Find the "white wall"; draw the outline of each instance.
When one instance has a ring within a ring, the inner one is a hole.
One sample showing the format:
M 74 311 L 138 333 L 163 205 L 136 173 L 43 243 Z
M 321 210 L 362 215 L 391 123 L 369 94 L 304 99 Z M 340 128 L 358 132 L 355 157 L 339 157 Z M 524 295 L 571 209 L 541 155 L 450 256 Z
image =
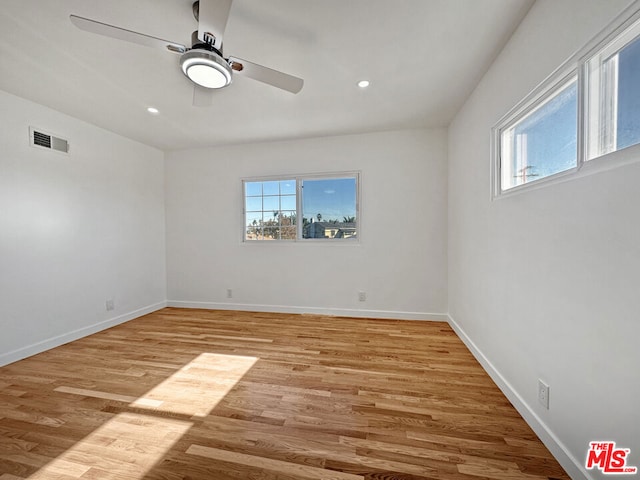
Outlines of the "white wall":
M 447 311 L 446 280 L 446 130 L 412 130 L 215 148 L 169 153 L 166 160 L 166 182 L 168 298 L 171 305 L 178 305 L 292 312 L 310 312 L 409 318 L 436 318 Z M 241 240 L 243 227 L 241 181 L 242 177 L 361 170 L 361 241 L 359 245 L 278 242 L 243 244 Z M 357 293 L 360 289 L 367 293 L 366 303 L 358 302 Z M 226 288 L 233 289 L 233 299 L 226 299 Z
M 546 425 L 548 432 L 537 429 L 576 479 L 586 474 L 573 464 L 584 465 L 589 440 L 614 440 L 621 446 L 631 448 L 630 465 L 640 466 L 640 377 L 637 369 L 640 364 L 640 220 L 640 162 L 492 201 L 490 201 L 490 128 L 516 103 L 607 24 L 630 2 L 619 0 L 537 0 L 529 14 L 451 125 L 449 134 L 449 306 L 452 319 L 501 384 L 511 390 L 508 395 L 534 425 Z M 537 401 L 537 378 L 550 384 L 550 408 L 547 412 Z M 640 158 L 640 146 L 612 155 Z
M 13 361 L 126 320 L 164 304 L 166 289 L 164 230 L 164 176 L 163 153 L 41 106 L 0 91 L 0 365 Z M 69 156 L 29 146 L 29 128 L 30 124 L 69 140 L 71 147 Z M 115 309 L 107 312 L 104 301 L 114 299 Z

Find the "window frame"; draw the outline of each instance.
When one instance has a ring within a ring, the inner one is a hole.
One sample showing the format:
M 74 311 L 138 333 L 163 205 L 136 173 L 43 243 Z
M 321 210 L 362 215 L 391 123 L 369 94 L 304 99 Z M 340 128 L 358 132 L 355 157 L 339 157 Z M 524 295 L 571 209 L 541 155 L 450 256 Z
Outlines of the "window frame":
M 243 195 L 242 199 L 243 205 L 243 241 L 251 242 L 265 240 L 264 238 L 248 239 L 248 231 L 247 233 L 248 223 L 247 217 L 248 211 L 246 210 L 248 198 L 260 198 L 261 210 L 249 210 L 254 213 L 259 211 L 263 221 L 265 212 L 272 212 L 281 214 L 284 212 L 291 212 L 291 209 L 282 209 L 282 203 L 283 197 L 295 196 L 295 210 L 293 210 L 297 216 L 298 208 L 297 200 L 298 198 L 297 183 L 293 176 L 284 176 L 276 178 L 268 178 L 256 180 L 242 180 L 242 189 Z M 263 189 L 260 195 L 248 195 L 246 183 L 278 183 L 278 194 L 266 193 Z M 278 198 L 278 208 L 274 210 L 273 208 L 265 209 L 264 205 L 267 198 Z M 289 193 L 283 193 L 281 189 L 281 183 L 290 182 L 294 183 L 293 194 Z M 281 238 L 277 239 L 271 239 L 268 241 L 287 241 L 293 239 L 287 238 Z M 265 226 L 261 224 L 262 234 L 267 230 L 274 227 Z M 278 227 L 282 233 L 281 217 L 278 215 Z M 297 237 L 297 225 L 294 232 Z
M 492 165 L 493 169 L 492 180 L 492 196 L 496 197 L 527 188 L 532 185 L 550 181 L 576 171 L 580 168 L 580 142 L 577 138 L 576 166 L 547 176 L 505 189 L 502 188 L 502 172 L 503 168 L 502 155 L 502 136 L 503 132 L 512 128 L 528 116 L 545 105 L 550 100 L 563 90 L 575 79 L 578 90 L 578 112 L 576 112 L 576 122 L 580 116 L 580 90 L 579 85 L 580 81 L 577 69 L 573 64 L 557 71 L 533 91 L 492 128 Z M 577 130 L 579 138 L 579 127 Z
M 568 59 L 504 115 L 491 129 L 491 149 L 490 153 L 491 175 L 491 200 L 515 194 L 573 178 L 580 175 L 593 173 L 640 160 L 640 156 L 619 153 L 625 151 L 640 152 L 640 143 L 617 149 L 611 149 L 592 155 L 595 143 L 600 150 L 601 141 L 590 135 L 594 123 L 601 124 L 601 108 L 595 109 L 598 118 L 593 120 L 595 97 L 601 105 L 599 80 L 595 81 L 589 65 L 597 59 L 606 59 L 618 52 L 638 38 L 640 31 L 640 0 L 636 0 L 584 46 Z M 572 76 L 577 76 L 577 116 L 576 120 L 577 138 L 577 157 L 575 167 L 512 187 L 504 189 L 502 183 L 502 132 L 511 128 L 530 113 L 539 108 L 549 99 L 565 87 Z
M 241 178 L 242 223 L 242 244 L 304 244 L 308 243 L 315 244 L 360 244 L 362 220 L 361 197 L 361 171 L 342 171 L 340 172 L 312 173 L 308 174 L 275 175 Z M 355 178 L 356 189 L 355 198 L 357 237 L 323 239 L 323 238 L 303 238 L 302 204 L 303 192 L 302 185 L 304 181 L 331 179 L 341 179 L 344 178 Z M 295 181 L 296 201 L 296 234 L 295 239 L 274 239 L 268 240 L 247 238 L 246 183 L 258 182 L 283 181 L 290 180 Z
M 603 40 L 593 47 L 582 59 L 583 80 L 585 111 L 585 161 L 588 162 L 603 156 L 623 149 L 619 149 L 614 145 L 617 141 L 617 116 L 618 102 L 613 103 L 613 97 L 617 100 L 618 90 L 618 54 L 627 46 L 636 41 L 640 40 L 640 9 L 616 28 Z M 602 136 L 591 134 L 600 130 L 604 122 L 605 140 Z M 603 67 L 607 61 L 612 61 L 614 68 Z M 603 83 L 613 83 L 613 88 L 604 89 Z M 597 65 L 596 69 L 591 68 L 593 63 Z M 603 114 L 608 118 L 603 121 Z M 605 70 L 604 74 L 600 73 Z

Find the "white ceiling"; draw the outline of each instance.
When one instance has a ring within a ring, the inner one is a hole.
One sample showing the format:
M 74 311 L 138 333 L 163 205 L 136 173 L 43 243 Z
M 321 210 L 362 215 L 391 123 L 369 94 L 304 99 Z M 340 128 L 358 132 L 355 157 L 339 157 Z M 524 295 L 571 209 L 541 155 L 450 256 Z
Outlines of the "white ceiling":
M 0 89 L 41 104 L 160 149 L 170 150 L 236 143 L 448 125 L 455 114 L 535 0 L 234 0 L 225 35 L 225 54 L 239 57 L 304 78 L 305 86 L 297 95 L 236 75 L 231 86 L 215 92 L 213 106 L 204 108 L 192 106 L 193 86 L 180 71 L 177 55 L 85 32 L 72 25 L 68 17 L 71 13 L 190 46 L 190 33 L 198 28 L 191 11 L 192 0 L 2 0 L 0 7 Z M 364 91 L 355 86 L 359 79 L 370 79 L 372 85 Z M 145 111 L 148 106 L 159 108 L 160 114 L 154 117 Z

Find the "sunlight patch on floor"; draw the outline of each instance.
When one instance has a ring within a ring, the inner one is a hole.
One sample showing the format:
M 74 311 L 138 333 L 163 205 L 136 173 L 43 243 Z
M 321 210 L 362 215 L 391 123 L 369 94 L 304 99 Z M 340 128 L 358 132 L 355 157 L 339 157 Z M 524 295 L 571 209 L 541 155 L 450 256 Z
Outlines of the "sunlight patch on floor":
M 117 415 L 54 460 L 43 467 L 39 471 L 28 477 L 29 480 L 49 480 L 63 474 L 65 478 L 78 478 L 86 474 L 91 478 L 109 479 L 134 478 L 142 478 L 192 426 L 191 422 L 165 418 L 161 418 L 131 413 L 122 413 Z
M 58 387 L 57 392 L 102 398 L 128 403 L 116 416 L 102 425 L 54 460 L 41 467 L 38 471 L 27 478 L 31 480 L 87 478 L 106 480 L 141 480 L 193 426 L 192 417 L 203 417 L 209 414 L 259 359 L 253 357 L 203 353 L 151 390 L 138 398 L 129 397 L 110 393 L 70 387 Z
M 211 411 L 229 392 L 251 367 L 257 362 L 258 358 L 254 357 L 203 353 L 163 382 L 132 403 L 133 407 L 149 407 L 148 401 L 160 402 L 153 410 L 200 417 L 208 415 Z

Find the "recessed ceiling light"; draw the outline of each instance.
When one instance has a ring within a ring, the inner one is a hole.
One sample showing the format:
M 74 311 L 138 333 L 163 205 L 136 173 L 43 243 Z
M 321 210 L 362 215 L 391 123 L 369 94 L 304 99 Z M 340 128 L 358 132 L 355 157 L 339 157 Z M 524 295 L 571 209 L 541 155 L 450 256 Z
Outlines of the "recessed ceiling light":
M 148 113 L 156 115 L 160 112 L 159 111 L 157 108 L 153 107 L 148 107 L 147 109 Z
M 363 88 L 365 88 L 369 86 L 370 84 L 371 83 L 367 80 L 362 80 L 357 83 L 358 87 Z

